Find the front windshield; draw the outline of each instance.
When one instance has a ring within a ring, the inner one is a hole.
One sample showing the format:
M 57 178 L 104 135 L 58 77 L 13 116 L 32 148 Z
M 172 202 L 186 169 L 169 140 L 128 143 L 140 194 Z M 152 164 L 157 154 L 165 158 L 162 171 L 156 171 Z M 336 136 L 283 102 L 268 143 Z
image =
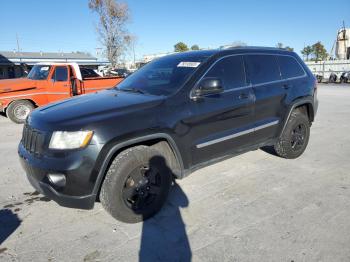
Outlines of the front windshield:
M 185 82 L 188 78 L 196 69 L 208 56 L 182 53 L 184 54 L 180 54 L 172 55 L 157 59 L 144 66 L 134 73 L 129 76 L 119 84 L 117 85 L 117 89 L 123 91 L 137 91 L 137 92 L 155 95 L 170 95 L 176 92 Z
M 30 79 L 35 80 L 43 80 L 47 79 L 51 67 L 47 65 L 35 65 L 31 70 L 28 75 L 27 77 Z

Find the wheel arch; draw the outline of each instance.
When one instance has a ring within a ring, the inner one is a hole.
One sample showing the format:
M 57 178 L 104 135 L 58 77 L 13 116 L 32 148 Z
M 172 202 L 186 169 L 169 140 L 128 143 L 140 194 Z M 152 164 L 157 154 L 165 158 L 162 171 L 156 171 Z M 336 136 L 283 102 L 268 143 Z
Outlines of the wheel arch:
M 4 106 L 4 112 L 5 114 L 7 110 L 10 105 L 15 102 L 20 101 L 27 101 L 31 103 L 34 107 L 35 108 L 39 107 L 38 106 L 36 102 L 32 99 L 28 98 L 18 98 L 20 99 L 15 99 L 9 102 L 5 108 Z
M 171 165 L 178 165 L 178 172 L 174 172 L 176 178 L 182 178 L 184 171 L 183 161 L 179 150 L 175 142 L 171 136 L 165 133 L 158 133 L 135 138 L 111 145 L 111 147 L 108 151 L 104 158 L 98 173 L 93 191 L 93 195 L 94 193 L 98 198 L 101 187 L 104 180 L 109 167 L 112 162 L 118 154 L 129 148 L 140 145 L 144 145 L 148 146 L 153 147 L 162 152 Z M 174 159 L 170 159 L 172 155 L 173 154 Z M 171 151 L 170 153 L 169 148 Z
M 287 124 L 293 110 L 298 109 L 302 110 L 308 117 L 311 124 L 314 120 L 315 115 L 315 111 L 314 106 L 312 98 L 302 98 L 293 102 L 291 106 L 289 108 L 287 112 L 288 112 L 285 119 L 284 118 L 283 124 L 281 130 L 279 134 L 280 135 L 282 134 Z

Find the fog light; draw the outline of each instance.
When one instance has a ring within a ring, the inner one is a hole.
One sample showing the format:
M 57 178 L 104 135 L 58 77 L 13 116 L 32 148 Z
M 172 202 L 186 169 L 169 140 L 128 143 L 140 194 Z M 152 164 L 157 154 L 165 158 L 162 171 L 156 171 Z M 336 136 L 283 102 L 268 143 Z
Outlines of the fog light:
M 47 176 L 51 184 L 52 184 L 58 187 L 64 187 L 66 184 L 66 178 L 64 174 L 48 174 Z

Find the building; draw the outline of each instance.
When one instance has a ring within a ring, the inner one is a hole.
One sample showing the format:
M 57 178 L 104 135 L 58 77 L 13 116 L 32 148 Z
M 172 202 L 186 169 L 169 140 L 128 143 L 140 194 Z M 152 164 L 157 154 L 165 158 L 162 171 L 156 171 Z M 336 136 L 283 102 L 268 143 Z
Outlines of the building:
M 34 64 L 41 62 L 75 62 L 81 65 L 89 67 L 97 68 L 97 66 L 102 64 L 96 58 L 91 55 L 87 53 L 79 52 L 68 53 L 40 52 L 18 52 L 0 51 L 0 79 L 24 77 Z
M 345 27 L 341 29 L 340 29 L 337 34 L 336 44 L 335 49 L 336 47 L 335 52 L 337 59 L 342 60 L 349 60 L 350 58 L 350 28 L 345 28 Z

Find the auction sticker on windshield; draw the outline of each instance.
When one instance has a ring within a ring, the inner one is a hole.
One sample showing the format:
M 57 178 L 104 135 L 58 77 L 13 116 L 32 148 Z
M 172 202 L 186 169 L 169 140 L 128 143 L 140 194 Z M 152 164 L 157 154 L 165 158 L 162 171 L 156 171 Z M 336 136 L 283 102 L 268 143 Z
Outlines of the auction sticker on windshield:
M 200 64 L 200 62 L 181 62 L 176 66 L 179 67 L 190 67 L 195 68 L 199 66 Z

